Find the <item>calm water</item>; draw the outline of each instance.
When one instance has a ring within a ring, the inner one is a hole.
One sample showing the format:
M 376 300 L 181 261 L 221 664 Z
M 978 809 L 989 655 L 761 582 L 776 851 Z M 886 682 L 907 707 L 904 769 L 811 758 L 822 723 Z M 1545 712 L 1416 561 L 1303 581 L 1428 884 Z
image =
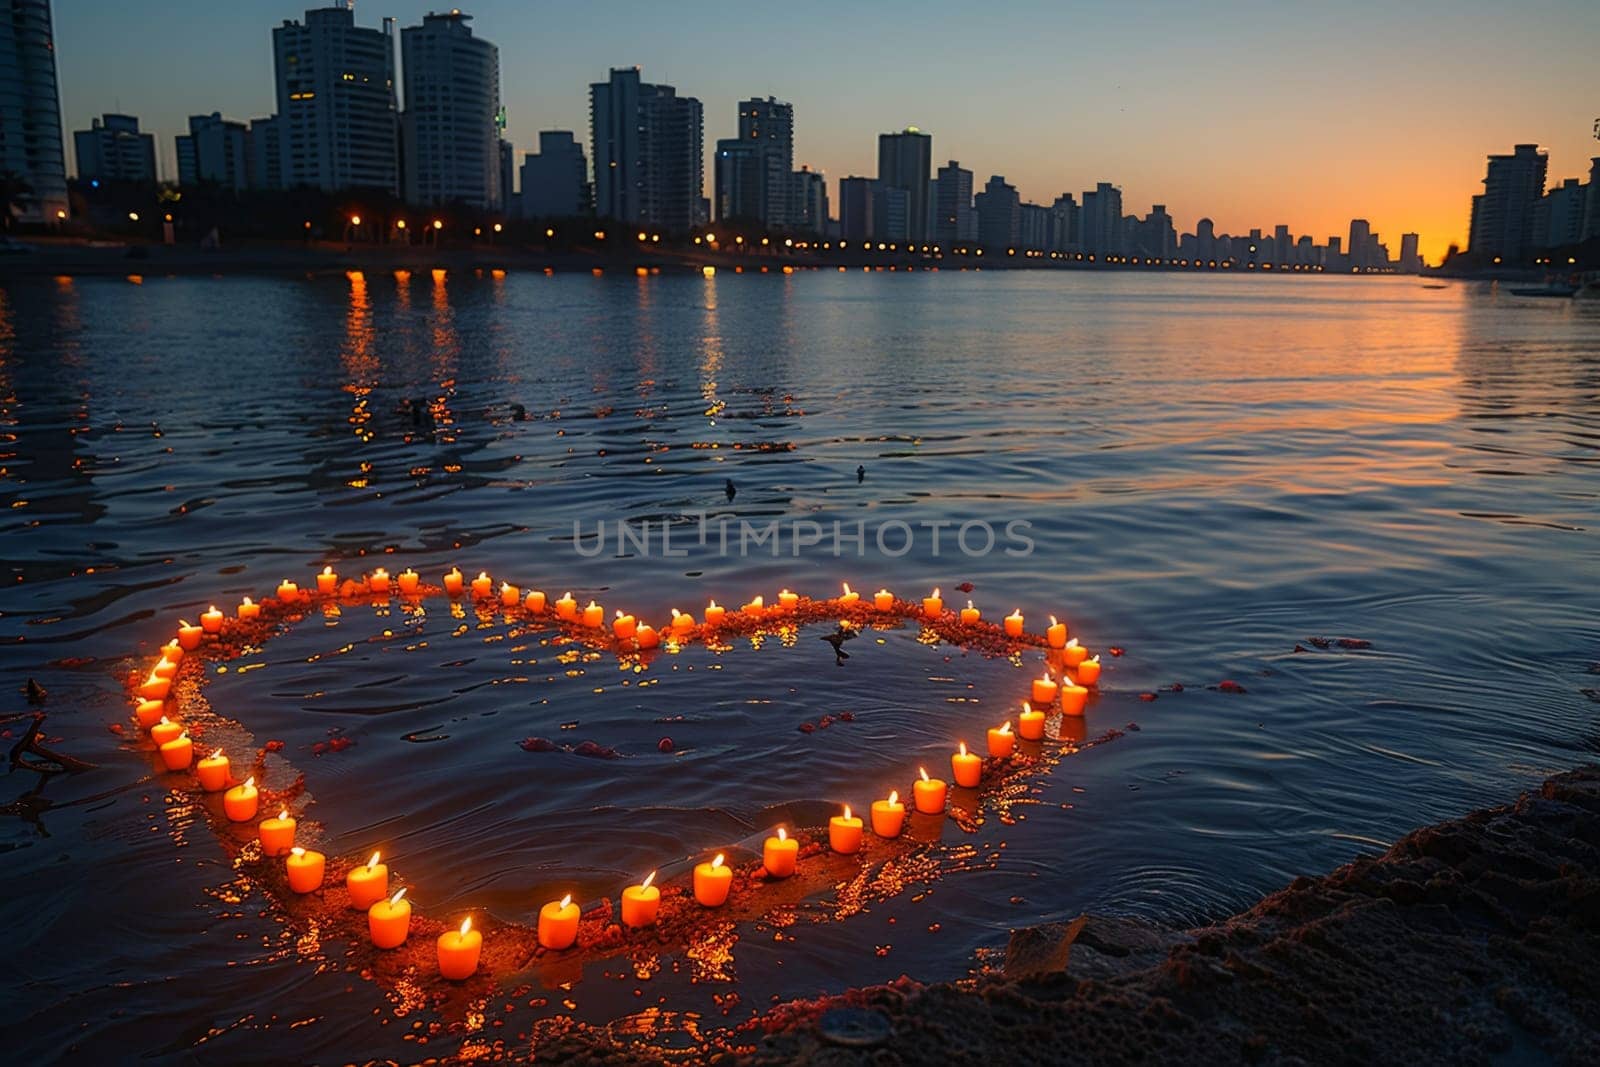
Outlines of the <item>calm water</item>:
M 667 1014 L 623 1025 L 669 1030 L 739 1021 L 771 1000 L 897 977 L 958 978 L 981 966 L 1011 927 L 1093 910 L 1187 923 L 1228 913 L 1299 874 L 1322 872 L 1424 823 L 1503 799 L 1547 774 L 1595 758 L 1600 660 L 1600 308 L 1394 280 L 943 273 L 625 278 L 506 276 L 92 280 L 0 288 L 0 486 L 8 570 L 0 626 L 9 712 L 30 674 L 49 689 L 50 732 L 101 770 L 30 793 L 32 773 L 4 777 L 0 895 L 9 969 L 0 1015 L 19 1061 L 87 1054 L 248 1062 L 436 1055 L 402 1039 L 417 1018 L 381 988 L 298 946 L 258 892 L 230 904 L 235 878 L 208 828 L 109 727 L 127 714 L 120 676 L 168 636 L 173 619 L 333 564 L 354 573 L 364 552 L 435 576 L 453 563 L 664 618 L 668 611 L 792 588 L 827 596 L 843 581 L 912 593 L 969 580 L 986 614 L 1060 612 L 1094 648 L 1116 645 L 1087 728 L 1139 727 L 1033 781 L 1025 821 L 945 834 L 943 874 L 923 901 L 901 897 L 775 943 L 767 927 L 745 929 L 713 981 L 608 982 L 594 973 L 544 1006 L 490 1004 L 507 1041 L 555 1011 L 606 1022 L 655 1005 Z M 783 814 L 876 797 L 1010 712 L 1036 668 L 919 644 L 907 630 L 856 642 L 844 668 L 809 634 L 715 655 L 695 648 L 634 675 L 606 657 L 568 661 L 540 635 L 467 625 L 435 606 L 425 617 L 360 611 L 304 624 L 214 677 L 206 692 L 244 746 L 284 740 L 282 775 L 307 775 L 306 816 L 340 855 L 382 846 L 431 915 L 476 908 L 514 919 L 568 889 L 587 899 L 759 832 Z M 693 513 L 761 519 L 1031 522 L 1033 555 L 969 558 L 923 534 L 910 553 L 736 557 L 693 545 Z M 678 519 L 686 558 L 579 554 L 573 520 Z M 615 762 L 519 748 L 534 735 L 615 746 Z M 805 735 L 796 725 L 844 709 L 857 720 Z M 1368 650 L 1317 649 L 1310 637 L 1360 637 Z M 321 756 L 311 747 L 338 733 L 355 744 Z M 738 992 L 727 1019 L 710 997 Z

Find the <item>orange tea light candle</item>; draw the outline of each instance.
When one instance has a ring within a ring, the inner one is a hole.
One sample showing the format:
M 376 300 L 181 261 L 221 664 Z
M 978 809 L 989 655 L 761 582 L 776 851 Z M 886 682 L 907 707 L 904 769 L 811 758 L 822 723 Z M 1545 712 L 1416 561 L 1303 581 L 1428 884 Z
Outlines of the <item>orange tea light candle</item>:
M 404 898 L 406 890 L 402 888 L 389 899 L 376 902 L 368 909 L 369 935 L 374 946 L 381 949 L 394 949 L 404 943 L 408 935 L 412 906 Z
M 139 686 L 137 691 L 139 696 L 144 699 L 163 700 L 167 697 L 171 683 L 170 679 L 159 677 L 152 672 L 146 680 Z
M 228 790 L 224 795 L 224 811 L 227 818 L 234 822 L 248 822 L 254 819 L 258 809 L 259 795 L 252 776 L 243 783 Z
M 614 635 L 620 640 L 627 640 L 633 638 L 637 629 L 637 624 L 634 616 L 617 610 L 612 625 Z
M 1050 706 L 1055 702 L 1059 687 L 1046 671 L 1041 677 L 1032 681 L 1031 690 L 1031 701 L 1037 705 Z
M 306 894 L 316 891 L 322 886 L 325 872 L 325 854 L 314 850 L 309 850 L 296 846 L 291 849 L 286 864 L 287 880 L 292 891 L 298 894 Z
M 179 663 L 183 657 L 184 651 L 179 642 L 175 639 L 169 641 L 161 650 L 163 658 L 175 664 Z
M 373 593 L 382 595 L 389 593 L 391 578 L 385 568 L 379 567 L 369 576 L 367 582 L 369 590 Z
M 413 595 L 417 592 L 420 585 L 420 574 L 413 569 L 408 568 L 396 577 L 397 587 L 402 595 Z
M 951 759 L 953 778 L 958 786 L 966 788 L 975 788 L 980 784 L 982 773 L 982 759 L 974 753 L 969 753 L 964 742 L 960 742 L 958 753 L 953 754 Z
M 1097 684 L 1101 670 L 1099 655 L 1083 660 L 1076 669 L 1076 679 L 1079 684 L 1085 686 L 1093 686 Z
M 186 651 L 191 651 L 199 647 L 204 631 L 204 627 L 190 624 L 180 620 L 177 638 L 180 648 Z M 220 613 L 216 624 L 220 627 Z
M 773 836 L 767 837 L 763 843 L 763 865 L 769 876 L 780 879 L 792 876 L 796 872 L 799 846 L 798 840 L 789 837 L 784 828 L 779 827 Z
M 152 669 L 152 675 L 170 681 L 176 673 L 179 664 L 175 661 L 164 656 Z
M 1007 637 L 1020 638 L 1024 631 L 1024 617 L 1019 609 L 1015 609 L 1012 613 L 1004 618 L 1004 631 Z
M 213 604 L 209 609 L 200 615 L 201 625 L 204 632 L 214 634 L 220 631 L 224 617 L 222 612 Z
M 207 792 L 218 792 L 225 789 L 230 778 L 230 761 L 220 748 L 209 756 L 202 759 L 196 764 L 196 775 L 203 790 Z
M 940 814 L 944 811 L 948 786 L 943 780 L 930 777 L 925 768 L 919 768 L 919 780 L 913 784 L 914 806 L 919 813 L 933 815 Z
M 785 611 L 792 611 L 797 607 L 799 596 L 786 588 L 779 591 L 779 608 Z
M 636 638 L 637 646 L 642 650 L 656 648 L 660 643 L 660 635 L 653 627 L 645 623 L 639 623 L 636 632 Z
M 361 910 L 368 910 L 376 903 L 387 897 L 389 884 L 387 865 L 380 862 L 380 853 L 374 852 L 365 865 L 353 868 L 347 873 L 346 884 L 352 907 Z
M 442 580 L 443 588 L 450 597 L 457 597 L 462 594 L 464 587 L 464 581 L 462 573 L 458 568 L 452 566 L 452 569 L 444 574 Z
M 583 609 L 582 622 L 586 627 L 599 628 L 604 625 L 604 609 L 592 599 Z
M 653 871 L 639 884 L 626 887 L 621 895 L 621 920 L 624 925 L 633 928 L 640 928 L 654 924 L 657 918 L 660 902 L 660 889 L 652 885 L 657 873 Z
M 898 791 L 891 791 L 887 799 L 873 802 L 870 811 L 873 833 L 879 837 L 892 838 L 900 835 L 905 819 L 905 805 L 899 800 Z
M 1079 716 L 1084 713 L 1089 690 L 1082 686 L 1067 683 L 1061 687 L 1061 705 L 1063 713 L 1067 715 Z
M 1015 736 L 1012 732 L 1011 724 L 1009 720 L 997 728 L 992 728 L 987 731 L 987 743 L 990 756 L 996 758 L 1007 758 L 1013 753 L 1015 744 Z
M 961 609 L 960 614 L 960 620 L 963 624 L 970 625 L 978 622 L 981 616 L 981 612 L 974 606 L 972 601 L 969 599 L 965 608 Z
M 569 591 L 562 595 L 556 602 L 556 610 L 559 618 L 570 621 L 577 621 L 577 603 Z
M 159 746 L 175 739 L 184 733 L 184 728 L 181 724 L 173 722 L 163 715 L 150 729 L 151 736 L 154 743 Z
M 503 607 L 514 608 L 521 602 L 521 592 L 519 587 L 502 581 L 500 589 L 500 601 Z
M 750 601 L 744 604 L 740 610 L 751 613 L 758 613 L 764 610 L 764 597 L 758 594 Z
M 287 579 L 283 579 L 277 588 L 277 596 L 279 600 L 287 602 L 298 598 L 299 594 L 299 590 L 296 583 Z
M 278 815 L 261 821 L 258 827 L 258 834 L 264 856 L 273 856 L 285 854 L 293 847 L 297 821 L 283 808 Z
M 1087 649 L 1080 645 L 1077 639 L 1073 638 L 1067 641 L 1063 649 L 1065 665 L 1070 668 L 1075 668 L 1081 664 L 1087 655 Z
M 705 612 L 705 626 L 710 627 L 719 626 L 724 620 L 727 610 L 711 599 Z
M 675 609 L 671 609 L 671 615 L 672 619 L 671 628 L 674 634 L 681 635 L 685 634 L 692 630 L 696 624 L 694 617 L 686 613 L 681 613 Z
M 858 603 L 860 598 L 860 594 L 850 589 L 849 583 L 842 583 L 843 592 L 838 598 L 838 603 L 842 606 L 852 606 Z
M 324 595 L 330 595 L 336 592 L 338 585 L 338 576 L 333 570 L 331 566 L 326 566 L 316 577 L 318 592 Z
M 437 952 L 440 975 L 446 980 L 461 981 L 470 977 L 477 971 L 482 947 L 482 934 L 472 929 L 470 916 L 464 919 L 459 929 L 441 934 L 437 941 Z
M 942 614 L 942 598 L 940 594 L 940 590 L 936 587 L 928 597 L 923 598 L 923 613 L 926 618 L 935 619 Z
M 261 609 L 260 605 L 255 603 L 250 597 L 245 596 L 237 608 L 237 617 L 242 620 L 253 620 L 259 617 Z
M 142 699 L 135 709 L 135 717 L 141 729 L 149 730 L 165 716 L 165 704 L 163 700 L 147 699 Z
M 181 732 L 179 736 L 160 745 L 159 752 L 167 771 L 180 771 L 188 768 L 192 761 L 192 742 L 186 733 Z
M 524 606 L 527 611 L 534 613 L 542 613 L 546 610 L 547 602 L 546 594 L 540 590 L 529 590 L 524 599 Z
M 1018 719 L 1018 735 L 1024 739 L 1034 741 L 1043 740 L 1046 716 L 1044 712 L 1033 709 L 1029 702 L 1024 701 Z
M 843 814 L 830 818 L 829 831 L 830 848 L 835 852 L 842 854 L 852 854 L 858 852 L 862 844 L 863 822 L 861 818 L 852 815 L 850 807 L 847 803 L 843 808 Z
M 479 576 L 473 579 L 471 583 L 472 596 L 477 599 L 486 599 L 492 595 L 493 588 L 491 579 L 486 572 L 480 572 Z
M 892 594 L 886 589 L 881 589 L 874 594 L 874 602 L 876 610 L 880 612 L 888 612 L 892 610 L 894 605 L 894 599 Z
M 724 856 L 720 852 L 709 862 L 703 862 L 695 866 L 693 874 L 693 886 L 695 899 L 702 905 L 708 907 L 719 907 L 725 903 L 730 891 L 732 880 L 732 869 L 724 865 Z
M 573 946 L 577 936 L 580 913 L 569 894 L 557 902 L 549 902 L 542 907 L 538 921 L 538 940 L 540 945 L 546 949 L 560 951 Z
M 1064 649 L 1067 639 L 1067 626 L 1057 620 L 1056 616 L 1050 615 L 1050 624 L 1046 632 L 1048 646 L 1055 649 Z

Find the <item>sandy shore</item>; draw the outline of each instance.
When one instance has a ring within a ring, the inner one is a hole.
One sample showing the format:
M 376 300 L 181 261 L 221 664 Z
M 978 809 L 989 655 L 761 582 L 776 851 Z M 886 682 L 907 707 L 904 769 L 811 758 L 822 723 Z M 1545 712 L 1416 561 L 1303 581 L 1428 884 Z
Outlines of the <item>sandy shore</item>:
M 1002 975 L 968 983 L 924 985 L 910 981 L 776 1007 L 725 1049 L 705 1054 L 718 1062 L 767 1064 L 1074 1063 L 1383 1063 L 1600 1062 L 1600 989 L 1591 969 L 1600 952 L 1600 765 L 1556 776 L 1511 804 L 1412 832 L 1381 857 L 1362 859 L 1319 878 L 1301 878 L 1234 918 L 1187 931 L 1098 916 L 1013 933 Z M 636 1063 L 640 1053 L 580 1028 L 536 1048 L 540 1061 Z

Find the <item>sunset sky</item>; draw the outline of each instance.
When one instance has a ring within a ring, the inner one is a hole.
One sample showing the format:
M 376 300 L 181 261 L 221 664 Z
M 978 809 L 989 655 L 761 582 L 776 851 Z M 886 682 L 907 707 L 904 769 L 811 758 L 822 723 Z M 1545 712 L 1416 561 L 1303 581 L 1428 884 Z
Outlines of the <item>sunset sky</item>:
M 1153 202 L 1166 204 L 1181 231 L 1205 214 L 1230 233 L 1282 223 L 1321 242 L 1364 215 L 1395 251 L 1401 231 L 1417 230 L 1430 261 L 1465 236 L 1470 196 L 1479 188 L 1486 154 L 1533 141 L 1550 149 L 1550 180 L 1585 176 L 1600 147 L 1591 132 L 1600 111 L 1600 7 L 1594 0 L 1350 2 L 1070 3 L 955 4 L 934 0 L 786 4 L 480 1 L 467 7 L 476 33 L 498 44 L 511 138 L 520 152 L 535 147 L 539 129 L 575 128 L 587 142 L 587 86 L 613 66 L 640 65 L 647 80 L 671 83 L 706 106 L 706 146 L 734 131 L 738 98 L 774 95 L 796 106 L 796 161 L 827 172 L 831 198 L 841 176 L 875 173 L 877 133 L 914 124 L 932 134 L 935 166 L 953 157 L 974 171 L 976 186 L 999 172 L 1037 203 L 1108 180 L 1123 187 L 1125 211 L 1143 214 Z M 217 110 L 239 120 L 269 114 L 274 104 L 270 28 L 307 5 L 275 0 L 173 0 L 147 5 L 118 0 L 55 0 L 56 37 L 65 129 L 87 128 L 91 116 L 120 109 L 156 133 L 163 176 L 175 176 L 173 134 L 185 131 L 187 115 Z M 386 14 L 407 25 L 444 6 L 412 0 L 359 0 L 356 21 L 375 27 Z

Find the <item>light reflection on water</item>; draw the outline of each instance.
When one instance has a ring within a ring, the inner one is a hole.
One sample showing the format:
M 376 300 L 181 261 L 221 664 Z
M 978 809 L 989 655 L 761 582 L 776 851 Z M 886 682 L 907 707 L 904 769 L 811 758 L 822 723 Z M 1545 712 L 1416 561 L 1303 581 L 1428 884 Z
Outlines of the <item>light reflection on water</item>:
M 1298 874 L 1313 873 L 1594 755 L 1595 688 L 1600 310 L 1463 286 L 1423 291 L 1415 280 L 1263 279 L 959 274 L 608 278 L 399 273 L 297 280 L 82 280 L 0 289 L 0 499 L 12 576 L 2 607 L 8 685 L 38 677 L 61 749 L 103 765 L 76 781 L 7 782 L 0 903 L 33 984 L 0 1001 L 0 1023 L 33 1017 L 20 1052 L 48 1059 L 73 1042 L 90 1054 L 243 1054 L 264 1036 L 295 1058 L 412 1054 L 385 994 L 286 938 L 174 796 L 105 727 L 120 717 L 122 656 L 153 651 L 176 616 L 378 553 L 435 577 L 452 563 L 635 611 L 650 619 L 765 592 L 973 585 L 985 614 L 1060 612 L 1096 649 L 1119 644 L 1089 726 L 1141 728 L 1064 761 L 1010 823 L 945 832 L 955 870 L 924 896 L 874 904 L 847 919 L 707 940 L 701 955 L 735 971 L 742 1002 L 730 1009 L 669 963 L 647 982 L 585 981 L 507 1016 L 507 1039 L 571 997 L 585 1018 L 699 1033 L 784 997 L 897 976 L 957 977 L 1012 926 L 1095 910 L 1186 921 L 1229 912 Z M 521 918 L 560 883 L 597 896 L 648 870 L 751 835 L 794 806 L 868 801 L 1012 712 L 1032 671 L 917 644 L 909 631 L 859 649 L 842 669 L 811 635 L 680 655 L 636 676 L 602 657 L 563 663 L 541 638 L 433 611 L 423 619 L 358 611 L 307 622 L 207 688 L 213 706 L 260 742 L 279 738 L 337 852 L 392 845 L 428 909 L 479 907 Z M 1031 520 L 1033 557 L 938 555 L 724 559 L 693 546 L 685 559 L 585 559 L 571 548 L 572 520 L 688 516 L 704 510 L 762 520 Z M 616 746 L 617 762 L 520 749 L 533 735 Z M 846 708 L 857 721 L 802 735 L 795 724 Z M 1317 650 L 1311 636 L 1367 638 L 1368 650 Z M 333 729 L 357 742 L 340 753 L 312 754 Z M 1205 688 L 1227 677 L 1249 690 L 1234 696 Z

